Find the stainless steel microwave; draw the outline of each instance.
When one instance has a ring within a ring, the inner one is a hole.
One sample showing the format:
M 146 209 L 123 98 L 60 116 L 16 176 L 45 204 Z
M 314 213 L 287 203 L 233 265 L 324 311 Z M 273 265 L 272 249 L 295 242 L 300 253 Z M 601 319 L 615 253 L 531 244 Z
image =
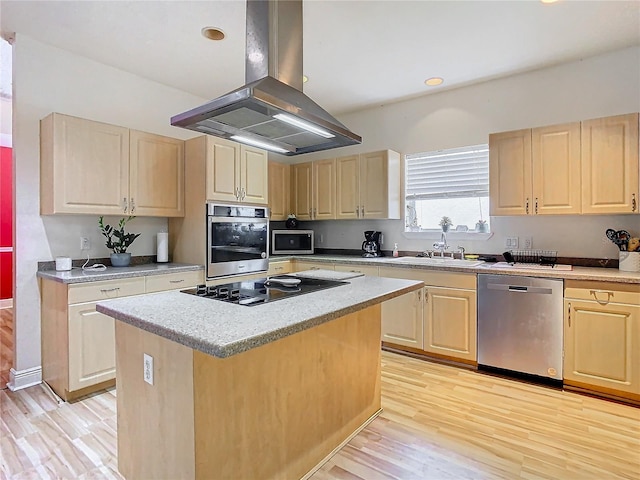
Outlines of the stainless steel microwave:
M 261 206 L 239 205 L 228 205 L 207 203 L 207 261 L 206 278 L 210 279 L 222 276 L 260 272 L 266 272 L 268 268 L 269 235 L 268 230 L 268 209 Z
M 271 240 L 272 254 L 314 254 L 314 230 L 291 230 L 273 230 Z

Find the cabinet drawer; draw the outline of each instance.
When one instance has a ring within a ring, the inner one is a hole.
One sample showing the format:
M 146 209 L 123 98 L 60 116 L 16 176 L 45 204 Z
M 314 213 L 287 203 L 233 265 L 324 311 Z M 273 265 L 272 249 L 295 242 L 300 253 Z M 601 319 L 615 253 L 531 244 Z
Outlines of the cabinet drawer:
M 623 284 L 600 282 L 578 281 L 570 281 L 568 279 L 565 283 L 565 290 L 564 297 L 568 299 L 588 300 L 595 301 L 604 305 L 611 303 L 638 305 L 640 304 L 640 286 L 636 284 Z
M 338 264 L 334 266 L 336 271 L 350 272 L 354 272 L 361 273 L 367 276 L 378 276 L 378 266 L 356 265 L 352 265 L 344 264 L 342 265 Z
M 311 270 L 335 270 L 333 263 L 329 262 L 321 262 L 301 261 L 295 260 L 293 265 L 294 271 L 298 272 L 302 271 Z
M 267 272 L 267 276 L 283 274 L 290 273 L 292 270 L 291 260 L 286 260 L 288 261 L 274 262 L 269 264 L 269 267 Z
M 204 283 L 202 271 L 190 271 L 188 272 L 183 272 L 168 274 L 147 276 L 145 279 L 146 281 L 146 292 L 148 293 L 179 289 L 192 287 L 200 283 Z
M 141 294 L 145 293 L 145 277 L 137 277 L 118 280 L 112 280 L 93 282 L 86 284 L 77 284 L 69 285 L 68 289 L 68 300 L 69 304 L 88 302 Z
M 406 268 L 388 267 L 380 267 L 379 272 L 379 276 L 384 277 L 397 278 L 423 281 L 426 285 L 473 290 L 476 290 L 476 274 L 471 274 L 447 272 Z

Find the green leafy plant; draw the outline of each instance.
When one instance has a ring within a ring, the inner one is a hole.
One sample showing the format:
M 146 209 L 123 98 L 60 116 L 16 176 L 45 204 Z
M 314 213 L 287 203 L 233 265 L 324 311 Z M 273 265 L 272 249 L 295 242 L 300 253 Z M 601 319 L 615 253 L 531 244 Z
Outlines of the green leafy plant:
M 109 225 L 105 225 L 103 221 L 103 216 L 100 216 L 98 224 L 102 234 L 102 235 L 106 237 L 106 247 L 110 249 L 115 253 L 126 253 L 127 248 L 129 247 L 140 234 L 128 233 L 125 232 L 125 225 L 131 220 L 135 218 L 133 215 L 126 218 L 122 218 L 119 222 L 117 229 Z
M 453 225 L 452 219 L 447 216 L 443 216 L 440 221 L 439 224 L 439 225 L 443 227 L 445 226 L 449 226 Z

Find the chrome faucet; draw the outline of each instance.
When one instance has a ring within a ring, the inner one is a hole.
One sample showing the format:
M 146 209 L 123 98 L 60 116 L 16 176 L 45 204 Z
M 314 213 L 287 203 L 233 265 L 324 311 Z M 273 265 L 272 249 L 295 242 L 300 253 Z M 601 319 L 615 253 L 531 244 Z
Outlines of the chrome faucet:
M 443 230 L 443 232 L 441 232 L 441 238 L 439 242 L 434 242 L 433 247 L 435 250 L 440 252 L 440 257 L 444 257 L 445 255 L 445 251 L 449 249 L 449 245 L 447 243 L 446 234 Z M 453 254 L 450 255 L 453 257 Z

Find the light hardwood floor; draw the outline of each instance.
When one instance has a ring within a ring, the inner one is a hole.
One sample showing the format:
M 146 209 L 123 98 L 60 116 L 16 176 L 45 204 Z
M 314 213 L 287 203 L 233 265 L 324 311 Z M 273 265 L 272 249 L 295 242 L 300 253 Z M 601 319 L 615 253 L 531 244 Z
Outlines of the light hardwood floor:
M 511 479 L 640 479 L 640 409 L 578 394 L 508 380 L 383 352 L 382 357 L 382 401 L 384 412 L 318 471 L 311 479 Z M 115 389 L 72 404 L 57 405 L 41 385 L 17 392 L 1 391 L 0 452 L 0 478 L 32 479 L 51 478 L 117 478 Z
M 0 389 L 5 389 L 8 382 L 10 370 L 13 364 L 13 311 L 10 307 L 4 309 L 0 309 Z

